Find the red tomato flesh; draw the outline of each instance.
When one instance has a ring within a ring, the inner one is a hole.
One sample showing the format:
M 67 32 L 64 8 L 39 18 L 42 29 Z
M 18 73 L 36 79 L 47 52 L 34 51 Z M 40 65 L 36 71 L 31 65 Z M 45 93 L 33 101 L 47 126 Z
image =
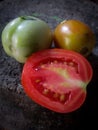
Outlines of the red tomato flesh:
M 46 50 L 38 52 L 29 57 L 25 64 L 23 68 L 21 80 L 23 86 L 25 91 L 30 98 L 37 103 L 47 108 L 56 112 L 64 113 L 71 112 L 77 109 L 82 105 L 85 100 L 86 96 L 86 87 L 90 81 L 93 73 L 92 68 L 89 62 L 81 55 L 75 52 L 67 50 L 61 49 L 48 49 L 50 50 Z

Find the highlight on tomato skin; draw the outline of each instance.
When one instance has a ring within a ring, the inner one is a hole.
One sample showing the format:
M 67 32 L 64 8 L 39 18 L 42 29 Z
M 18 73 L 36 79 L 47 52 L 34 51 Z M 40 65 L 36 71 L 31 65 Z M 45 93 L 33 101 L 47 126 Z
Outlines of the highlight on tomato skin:
M 31 55 L 28 59 L 24 65 L 21 77 L 21 83 L 26 93 L 32 100 L 40 105 L 49 109 L 50 110 L 61 113 L 66 113 L 74 111 L 80 108 L 84 102 L 86 98 L 87 94 L 86 88 L 89 83 L 91 80 L 93 75 L 93 71 L 91 66 L 87 59 L 83 57 L 83 56 L 76 52 L 62 49 L 47 49 L 49 50 L 40 51 Z

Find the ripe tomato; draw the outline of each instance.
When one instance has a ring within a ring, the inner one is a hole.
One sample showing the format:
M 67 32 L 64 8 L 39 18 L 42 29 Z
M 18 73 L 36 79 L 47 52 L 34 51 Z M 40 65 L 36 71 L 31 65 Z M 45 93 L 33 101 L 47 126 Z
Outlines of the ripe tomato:
M 25 91 L 29 97 L 37 103 L 47 108 L 56 112 L 65 113 L 73 111 L 77 109 L 82 105 L 85 100 L 86 96 L 86 87 L 90 81 L 92 77 L 92 68 L 89 62 L 81 55 L 73 51 L 66 50 L 62 49 L 49 49 L 47 50 L 41 51 L 33 54 L 30 56 L 24 65 L 21 78 L 21 82 Z
M 89 26 L 82 22 L 77 20 L 67 20 L 62 22 L 58 25 L 57 26 L 54 31 L 54 42 L 56 46 L 57 47 L 61 48 L 75 51 L 80 53 L 85 56 L 87 56 L 91 53 L 93 48 L 94 48 L 95 42 L 95 35 Z

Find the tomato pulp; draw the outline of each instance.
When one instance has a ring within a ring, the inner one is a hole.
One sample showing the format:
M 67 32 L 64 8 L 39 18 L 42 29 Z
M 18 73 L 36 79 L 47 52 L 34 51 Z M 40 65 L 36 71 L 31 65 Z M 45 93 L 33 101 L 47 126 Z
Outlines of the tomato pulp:
M 92 68 L 89 62 L 81 55 L 73 51 L 66 50 L 62 49 L 47 49 L 49 50 L 40 51 L 31 55 L 28 59 L 24 65 L 21 78 L 21 82 L 26 93 L 32 100 L 41 105 L 47 108 L 56 112 L 65 113 L 71 112 L 77 109 L 82 105 L 85 100 L 86 96 L 86 87 L 90 81 L 93 73 Z

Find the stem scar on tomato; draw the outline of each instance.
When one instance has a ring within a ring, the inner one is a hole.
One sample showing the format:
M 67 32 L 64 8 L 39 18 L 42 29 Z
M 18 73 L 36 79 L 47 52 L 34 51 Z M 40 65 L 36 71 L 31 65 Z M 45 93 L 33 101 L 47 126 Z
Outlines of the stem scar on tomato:
M 77 109 L 82 105 L 85 100 L 86 96 L 86 87 L 90 81 L 92 77 L 93 73 L 90 63 L 87 61 L 88 60 L 78 53 L 72 51 L 61 49 L 47 49 L 49 50 L 40 51 L 36 53 L 29 57 L 23 68 L 22 76 L 21 81 L 25 91 L 30 98 L 37 103 L 47 108 L 56 112 L 64 113 L 71 112 Z

